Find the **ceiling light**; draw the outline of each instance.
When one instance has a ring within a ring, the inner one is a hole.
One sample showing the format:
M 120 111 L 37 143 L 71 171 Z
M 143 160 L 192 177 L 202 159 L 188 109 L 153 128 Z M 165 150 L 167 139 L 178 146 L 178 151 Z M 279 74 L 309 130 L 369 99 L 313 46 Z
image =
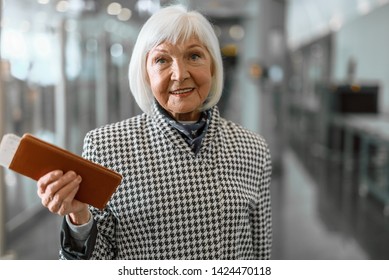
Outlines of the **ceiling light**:
M 131 18 L 132 14 L 132 11 L 131 10 L 127 8 L 123 8 L 118 15 L 119 16 L 117 16 L 119 20 L 123 21 L 127 21 Z
M 59 1 L 56 6 L 56 10 L 59 12 L 64 12 L 68 11 L 69 7 L 69 2 L 64 0 L 63 1 Z
M 116 43 L 112 45 L 110 49 L 110 53 L 112 57 L 121 57 L 119 56 L 123 55 L 123 46 L 121 44 L 117 43 Z
M 119 15 L 122 9 L 122 8 L 121 4 L 116 2 L 113 2 L 109 4 L 107 8 L 107 13 L 110 15 Z
M 145 15 L 152 14 L 159 10 L 160 8 L 160 0 L 138 0 L 138 1 L 136 4 L 136 8 L 140 15 Z
M 238 25 L 234 25 L 230 27 L 229 31 L 230 37 L 236 40 L 240 40 L 244 37 L 245 33 L 244 28 L 242 26 Z

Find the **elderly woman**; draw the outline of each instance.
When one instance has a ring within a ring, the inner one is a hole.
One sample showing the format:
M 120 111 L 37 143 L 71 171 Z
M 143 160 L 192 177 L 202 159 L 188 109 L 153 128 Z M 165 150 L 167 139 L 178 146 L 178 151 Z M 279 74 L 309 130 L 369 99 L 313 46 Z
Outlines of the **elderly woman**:
M 86 135 L 83 157 L 123 174 L 123 180 L 104 210 L 99 210 L 74 199 L 82 178 L 73 172 L 52 171 L 38 180 L 38 193 L 44 206 L 54 213 L 65 216 L 61 234 L 61 258 L 72 259 L 270 259 L 272 236 L 270 193 L 271 162 L 268 147 L 260 136 L 222 118 L 216 106 L 221 95 L 223 82 L 222 60 L 217 38 L 210 23 L 198 12 L 186 10 L 180 6 L 162 8 L 148 20 L 141 30 L 133 51 L 129 69 L 129 80 L 132 93 L 144 114 L 93 130 Z

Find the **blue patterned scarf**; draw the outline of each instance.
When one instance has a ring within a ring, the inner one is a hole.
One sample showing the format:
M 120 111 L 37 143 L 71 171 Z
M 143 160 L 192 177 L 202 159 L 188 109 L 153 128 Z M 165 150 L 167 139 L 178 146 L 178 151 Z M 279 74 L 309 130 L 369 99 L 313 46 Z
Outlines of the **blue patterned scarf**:
M 167 122 L 173 127 L 178 130 L 180 134 L 184 137 L 185 140 L 191 148 L 196 155 L 200 149 L 202 141 L 205 135 L 209 125 L 210 119 L 210 110 L 203 111 L 198 121 L 194 123 L 183 123 L 179 122 L 174 119 L 158 104 L 158 109 L 162 114 Z

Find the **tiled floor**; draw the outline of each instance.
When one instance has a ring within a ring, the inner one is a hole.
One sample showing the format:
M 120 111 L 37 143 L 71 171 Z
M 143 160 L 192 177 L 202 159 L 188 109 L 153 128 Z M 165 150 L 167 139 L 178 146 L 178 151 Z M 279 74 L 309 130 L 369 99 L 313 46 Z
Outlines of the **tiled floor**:
M 273 173 L 272 189 L 274 233 L 273 259 L 389 259 L 389 219 L 383 216 L 381 205 L 370 198 L 362 198 L 357 195 L 351 180 L 346 180 L 344 176 L 340 174 L 339 168 L 316 158 L 307 158 L 303 160 L 289 149 L 282 156 L 282 169 Z M 56 259 L 58 255 L 59 229 L 62 218 L 50 215 L 47 211 L 43 211 L 36 220 L 28 225 L 23 233 L 17 236 L 12 236 L 7 242 L 8 247 L 14 252 L 17 259 Z

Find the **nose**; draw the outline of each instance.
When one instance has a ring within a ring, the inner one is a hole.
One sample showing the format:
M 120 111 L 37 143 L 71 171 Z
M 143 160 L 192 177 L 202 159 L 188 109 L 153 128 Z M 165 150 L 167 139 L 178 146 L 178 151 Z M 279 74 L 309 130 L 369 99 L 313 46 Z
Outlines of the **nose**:
M 185 62 L 181 60 L 175 60 L 172 64 L 172 72 L 171 79 L 177 81 L 181 82 L 188 78 L 189 78 L 190 74 L 189 74 L 187 66 Z

